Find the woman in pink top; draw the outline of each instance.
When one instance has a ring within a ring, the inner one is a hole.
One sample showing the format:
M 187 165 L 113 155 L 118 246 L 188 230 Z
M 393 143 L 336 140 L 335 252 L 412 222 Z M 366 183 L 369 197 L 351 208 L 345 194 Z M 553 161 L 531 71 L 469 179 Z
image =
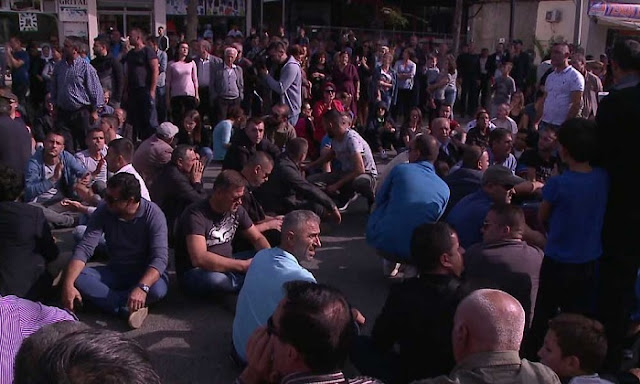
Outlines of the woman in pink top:
M 180 124 L 186 111 L 196 109 L 199 102 L 198 85 L 197 71 L 195 62 L 188 56 L 189 50 L 189 45 L 185 42 L 180 42 L 177 52 L 177 59 L 169 64 L 166 73 L 166 99 L 167 109 L 171 111 L 171 120 L 176 124 Z

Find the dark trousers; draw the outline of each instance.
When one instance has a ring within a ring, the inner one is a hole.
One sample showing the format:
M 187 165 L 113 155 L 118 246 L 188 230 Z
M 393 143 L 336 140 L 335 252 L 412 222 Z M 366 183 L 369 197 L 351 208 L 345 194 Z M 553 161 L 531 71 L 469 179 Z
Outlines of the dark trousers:
M 57 114 L 57 120 L 56 124 L 58 129 L 62 132 L 65 139 L 65 150 L 71 153 L 74 153 L 79 150 L 83 150 L 87 148 L 85 141 L 86 134 L 90 127 L 90 116 L 89 107 L 83 107 L 74 111 L 58 109 Z
M 479 93 L 480 91 L 480 103 L 482 108 L 489 110 L 491 97 L 491 91 L 490 76 L 486 75 L 483 75 L 480 80 Z M 474 114 L 477 111 L 473 111 Z
M 216 123 L 223 120 L 227 118 L 227 112 L 230 107 L 235 106 L 240 106 L 241 100 L 240 98 L 230 99 L 225 99 L 221 97 L 217 97 L 213 102 L 214 109 L 216 112 Z
M 468 76 L 465 76 L 462 81 L 461 88 L 461 112 L 463 116 L 468 115 L 472 115 L 476 112 L 477 108 L 478 101 L 477 82 L 477 78 Z
M 193 110 L 197 109 L 197 104 L 196 100 L 194 96 L 175 96 L 171 98 L 170 102 L 171 110 L 171 119 L 174 124 L 180 127 L 182 126 L 182 120 L 187 112 Z
M 127 119 L 133 128 L 133 141 L 136 142 L 138 138 L 142 141 L 154 134 L 158 125 L 156 105 L 156 100 L 151 98 L 150 91 L 146 88 L 129 89 L 127 108 Z
M 167 109 L 165 100 L 166 98 L 166 87 L 156 87 L 156 110 L 157 114 L 158 124 L 160 124 L 167 121 Z
M 397 101 L 395 107 L 394 119 L 397 121 L 399 116 L 402 115 L 405 121 L 409 116 L 410 110 L 415 106 L 414 101 L 414 95 L 413 90 L 409 89 L 399 89 L 397 93 Z
M 198 89 L 200 100 L 200 102 L 197 109 L 201 117 L 201 121 L 204 121 L 204 117 L 207 116 L 211 125 L 212 113 L 211 103 L 210 100 L 209 87 L 199 87 Z
M 25 84 L 16 82 L 12 84 L 11 89 L 13 94 L 14 93 L 17 97 L 18 99 L 18 103 L 25 108 L 29 107 L 28 106 L 27 101 L 27 93 L 29 90 L 29 83 Z
M 596 271 L 597 261 L 576 264 L 557 262 L 545 256 L 541 267 L 539 286 L 531 330 L 527 338 L 527 344 L 524 349 L 527 358 L 537 360 L 537 352 L 542 345 L 548 326 L 548 321 L 554 317 L 560 312 L 565 312 L 581 314 L 589 316 L 593 314 L 596 285 Z
M 356 337 L 352 345 L 349 358 L 351 362 L 362 375 L 374 377 L 385 383 L 403 383 L 407 382 L 406 372 L 403 372 L 400 357 L 395 351 L 382 352 L 375 346 L 373 341 L 370 336 L 361 336 Z

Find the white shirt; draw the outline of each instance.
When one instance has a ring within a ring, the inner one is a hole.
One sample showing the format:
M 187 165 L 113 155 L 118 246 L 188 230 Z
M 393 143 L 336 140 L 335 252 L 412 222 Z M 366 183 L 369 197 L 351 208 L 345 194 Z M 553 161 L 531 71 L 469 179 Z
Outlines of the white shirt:
M 544 104 L 544 108 L 543 112 L 542 121 L 551 124 L 560 125 L 566 120 L 571 104 L 571 93 L 575 91 L 584 91 L 585 83 L 584 76 L 570 65 L 562 71 L 553 71 L 547 78 L 545 83 L 546 97 Z
M 128 164 L 120 169 L 115 174 L 121 173 L 123 172 L 128 173 L 134 175 L 139 182 L 140 183 L 141 193 L 141 197 L 149 201 L 151 201 L 150 195 L 145 183 L 143 179 L 140 175 L 135 169 L 132 164 Z
M 409 60 L 405 66 L 404 60 L 398 60 L 395 64 L 395 69 L 398 75 L 403 74 L 411 76 L 405 79 L 398 80 L 398 88 L 400 89 L 409 90 L 413 88 L 415 73 L 416 75 L 416 65 L 413 61 Z
M 497 118 L 491 119 L 490 121 L 494 126 L 494 128 L 489 128 L 492 130 L 496 128 L 503 128 L 508 130 L 515 136 L 518 132 L 518 127 L 516 123 L 513 119 L 508 116 L 507 116 L 505 120 L 500 120 Z

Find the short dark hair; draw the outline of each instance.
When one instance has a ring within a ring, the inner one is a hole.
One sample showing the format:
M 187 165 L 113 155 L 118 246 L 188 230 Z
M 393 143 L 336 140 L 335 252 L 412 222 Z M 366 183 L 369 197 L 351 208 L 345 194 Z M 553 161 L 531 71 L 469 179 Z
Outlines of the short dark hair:
M 147 37 L 146 37 L 145 41 L 148 43 L 152 43 L 155 47 L 156 46 L 158 45 L 157 38 L 155 36 L 151 36 L 151 35 Z M 161 28 L 163 27 L 159 27 L 159 29 Z
M 264 119 L 263 119 L 259 117 L 252 117 L 248 119 L 246 123 L 245 128 L 249 126 L 250 125 L 254 125 L 256 126 L 260 124 L 264 124 Z
M 124 138 L 113 139 L 109 144 L 109 150 L 113 150 L 116 155 L 120 155 L 127 163 L 131 163 L 133 157 L 134 151 L 134 145 L 130 139 Z
M 222 171 L 216 178 L 213 185 L 213 191 L 222 190 L 228 190 L 232 188 L 238 188 L 247 186 L 247 182 L 245 178 L 238 172 L 234 170 L 227 169 Z
M 293 158 L 297 158 L 301 156 L 304 152 L 308 151 L 309 146 L 308 141 L 304 138 L 300 137 L 296 137 L 288 142 L 286 146 L 286 152 L 289 156 Z
M 242 108 L 239 106 L 232 106 L 228 108 L 227 113 L 227 119 L 231 119 L 236 120 L 244 116 L 244 112 Z
M 448 224 L 444 222 L 437 222 L 435 223 L 425 223 L 415 228 L 412 235 L 410 248 L 411 254 L 411 260 L 418 268 L 421 272 L 428 272 L 433 270 L 440 265 L 440 256 L 444 253 L 450 252 L 453 246 L 452 235 L 457 232 Z
M 171 157 L 171 161 L 173 164 L 177 164 L 178 160 L 183 159 L 185 159 L 188 152 L 191 151 L 195 151 L 194 147 L 190 145 L 184 144 L 179 144 L 173 151 Z
M 264 151 L 257 151 L 252 155 L 250 156 L 245 164 L 245 167 L 254 168 L 259 165 L 262 167 L 264 167 L 270 164 L 271 166 L 274 163 L 272 157 Z
M 524 212 L 520 206 L 509 204 L 495 204 L 491 206 L 490 211 L 493 211 L 497 216 L 498 224 L 511 227 L 513 232 L 519 232 L 521 235 L 525 228 L 525 217 Z
M 90 128 L 87 132 L 87 136 L 91 135 L 90 134 L 98 132 L 103 133 L 103 132 L 100 128 L 96 127 L 92 128 Z
M 277 49 L 281 49 L 285 51 L 286 52 L 287 51 L 285 43 L 279 40 L 272 42 L 268 47 L 267 52 Z
M 611 59 L 616 62 L 619 67 L 624 70 L 640 71 L 640 42 L 632 39 L 622 39 L 617 41 L 616 41 L 612 50 L 612 55 Z
M 580 362 L 580 368 L 588 374 L 596 373 L 601 367 L 607 353 L 608 345 L 603 325 L 597 321 L 578 314 L 562 313 L 549 321 L 549 330 L 554 332 L 563 357 L 568 356 L 576 356 Z
M 21 195 L 23 191 L 24 187 L 24 181 L 13 168 L 3 164 L 0 164 L 0 201 L 14 201 L 18 199 Z
M 36 382 L 60 383 L 111 384 L 121 383 L 142 384 L 152 384 L 161 382 L 151 363 L 148 355 L 144 348 L 134 340 L 124 336 L 120 333 L 98 329 L 90 329 L 72 333 L 65 336 L 45 351 L 38 362 L 36 375 L 40 379 Z
M 291 281 L 284 285 L 286 293 L 279 324 L 279 330 L 282 340 L 293 346 L 302 356 L 306 364 L 314 374 L 330 373 L 341 370 L 347 358 L 351 343 L 355 336 L 355 332 L 349 304 L 343 294 L 335 288 L 323 284 L 319 284 L 303 281 Z
M 94 39 L 94 43 L 97 43 L 103 46 L 108 50 L 110 49 L 110 40 L 105 37 L 98 37 Z
M 339 122 L 343 115 L 339 111 L 334 108 L 325 112 L 322 117 L 323 121 Z
M 73 36 L 65 37 L 67 41 L 68 40 L 75 51 L 79 53 L 83 51 L 84 49 L 85 44 L 83 40 L 77 37 Z
M 501 140 L 508 136 L 512 136 L 512 132 L 511 131 L 504 128 L 497 128 L 490 132 L 489 137 L 489 146 L 493 145 L 494 142 Z
M 485 149 L 479 146 L 473 145 L 467 145 L 463 147 L 462 160 L 462 168 L 473 169 L 478 169 L 478 162 L 485 151 Z
M 578 162 L 588 162 L 592 159 L 597 149 L 596 134 L 597 125 L 595 121 L 582 118 L 573 118 L 566 121 L 562 124 L 558 133 L 558 141 L 566 150 L 571 157 Z
M 16 354 L 14 370 L 14 384 L 28 384 L 37 382 L 35 377 L 39 360 L 44 353 L 48 349 L 65 336 L 71 333 L 89 328 L 88 325 L 78 321 L 70 321 L 66 320 L 46 325 L 38 330 L 23 341 L 17 354 Z
M 106 121 L 112 128 L 117 129 L 119 125 L 119 120 L 117 116 L 113 114 L 108 114 L 101 116 L 100 119 Z
M 141 199 L 141 188 L 140 183 L 137 178 L 133 175 L 129 173 L 125 172 L 121 172 L 114 175 L 108 179 L 107 184 L 107 188 L 111 189 L 115 189 L 119 190 L 120 198 L 127 200 L 133 198 L 134 202 L 139 202 Z
M 415 148 L 420 154 L 419 160 L 432 162 L 436 160 L 438 156 L 439 149 L 437 145 L 433 140 L 431 136 L 426 134 L 417 135 L 413 140 Z

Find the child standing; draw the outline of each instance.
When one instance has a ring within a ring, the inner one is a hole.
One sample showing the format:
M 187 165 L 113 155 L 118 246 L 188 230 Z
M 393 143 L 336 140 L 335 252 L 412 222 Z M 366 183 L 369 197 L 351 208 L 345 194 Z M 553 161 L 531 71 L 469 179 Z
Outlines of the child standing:
M 596 264 L 602 253 L 601 235 L 608 194 L 609 177 L 604 169 L 592 167 L 590 162 L 597 146 L 595 134 L 596 123 L 587 119 L 575 118 L 566 121 L 561 127 L 558 133 L 559 150 L 561 159 L 569 168 L 561 174 L 548 179 L 542 194 L 543 199 L 538 212 L 539 218 L 547 230 L 547 241 L 544 260 L 540 272 L 540 282 L 532 328 L 531 340 L 537 349 L 542 343 L 548 320 L 555 316 L 558 308 L 564 312 L 591 314 L 596 284 Z

